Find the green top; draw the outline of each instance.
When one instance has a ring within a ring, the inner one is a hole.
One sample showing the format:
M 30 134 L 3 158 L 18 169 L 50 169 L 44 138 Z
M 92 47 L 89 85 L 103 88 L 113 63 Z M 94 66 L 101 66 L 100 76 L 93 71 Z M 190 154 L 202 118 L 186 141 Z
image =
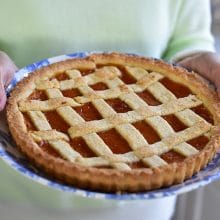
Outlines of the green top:
M 148 0 L 120 0 L 116 1 L 108 0 L 67 0 L 63 1 L 55 0 L 19 0 L 15 6 L 15 1 L 11 0 L 1 0 L 0 15 L 0 50 L 4 50 L 15 62 L 20 67 L 31 63 L 40 59 L 78 51 L 115 51 L 130 52 L 160 58 L 169 59 L 179 53 L 186 53 L 199 50 L 213 50 L 213 39 L 210 33 L 210 25 L 209 0 L 156 0 L 152 1 Z
M 0 49 L 6 52 L 15 62 L 20 67 L 41 59 L 58 55 L 79 51 L 117 51 L 135 53 L 148 56 L 167 59 L 176 58 L 199 51 L 208 50 L 213 51 L 213 39 L 210 33 L 210 21 L 209 0 L 203 0 L 121 0 L 116 1 L 110 0 L 67 0 L 63 1 L 55 0 L 21 0 L 17 1 L 9 0 L 0 0 Z M 74 196 L 45 187 L 24 177 L 10 168 L 4 162 L 0 161 L 0 173 L 1 177 L 0 186 L 0 199 L 37 202 L 43 206 L 52 206 L 56 207 L 65 206 L 73 206 L 78 207 L 83 204 L 84 207 L 88 203 L 98 206 L 102 203 L 109 205 L 109 202 L 100 200 L 95 203 L 91 200 Z

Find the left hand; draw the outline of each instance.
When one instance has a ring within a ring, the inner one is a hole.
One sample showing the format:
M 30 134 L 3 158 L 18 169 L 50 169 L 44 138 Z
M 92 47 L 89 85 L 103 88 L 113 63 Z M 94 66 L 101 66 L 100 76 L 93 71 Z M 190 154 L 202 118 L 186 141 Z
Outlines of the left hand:
M 220 96 L 220 55 L 219 57 L 216 53 L 210 52 L 202 52 L 186 58 L 177 63 L 178 64 L 188 69 L 190 69 L 198 73 L 210 81 L 215 84 L 219 98 Z
M 6 97 L 5 88 L 10 82 L 14 74 L 17 69 L 16 65 L 14 63 L 7 54 L 1 51 L 0 52 L 0 111 L 3 110 L 4 107 L 6 102 Z

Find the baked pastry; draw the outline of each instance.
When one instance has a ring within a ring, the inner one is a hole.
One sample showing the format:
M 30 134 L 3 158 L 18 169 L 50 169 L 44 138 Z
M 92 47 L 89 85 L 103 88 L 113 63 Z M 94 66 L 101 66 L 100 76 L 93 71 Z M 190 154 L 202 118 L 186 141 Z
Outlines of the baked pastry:
M 155 189 L 183 182 L 204 167 L 213 157 L 220 144 L 219 122 L 220 118 L 219 101 L 216 95 L 199 76 L 182 68 L 154 59 L 116 53 L 108 53 L 106 54 L 93 54 L 85 58 L 72 59 L 52 64 L 35 71 L 19 83 L 11 93 L 7 106 L 7 117 L 10 130 L 13 137 L 21 151 L 26 155 L 29 160 L 47 174 L 65 183 L 87 189 L 108 192 L 137 192 Z

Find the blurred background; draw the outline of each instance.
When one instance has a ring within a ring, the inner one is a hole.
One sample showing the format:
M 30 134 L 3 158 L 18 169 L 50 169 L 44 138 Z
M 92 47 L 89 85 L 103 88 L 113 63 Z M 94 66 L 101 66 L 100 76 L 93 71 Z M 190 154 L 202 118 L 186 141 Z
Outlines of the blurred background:
M 220 210 L 219 206 L 220 202 L 220 180 L 207 186 L 180 196 L 179 196 L 177 204 L 176 209 L 175 215 L 173 220 L 186 220 L 184 219 L 191 220 L 220 220 Z M 216 51 L 220 54 L 220 0 L 211 0 L 212 19 L 212 32 L 215 38 Z

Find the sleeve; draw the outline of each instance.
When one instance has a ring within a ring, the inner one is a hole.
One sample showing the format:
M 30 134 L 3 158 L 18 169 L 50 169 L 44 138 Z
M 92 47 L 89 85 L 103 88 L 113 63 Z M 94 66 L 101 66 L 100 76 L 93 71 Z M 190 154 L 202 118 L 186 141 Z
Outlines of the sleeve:
M 204 51 L 214 51 L 214 39 L 211 33 L 211 23 L 210 0 L 183 0 L 179 10 L 176 22 L 168 44 L 166 49 L 163 54 L 162 58 L 166 60 L 176 61 L 181 59 L 192 54 Z

